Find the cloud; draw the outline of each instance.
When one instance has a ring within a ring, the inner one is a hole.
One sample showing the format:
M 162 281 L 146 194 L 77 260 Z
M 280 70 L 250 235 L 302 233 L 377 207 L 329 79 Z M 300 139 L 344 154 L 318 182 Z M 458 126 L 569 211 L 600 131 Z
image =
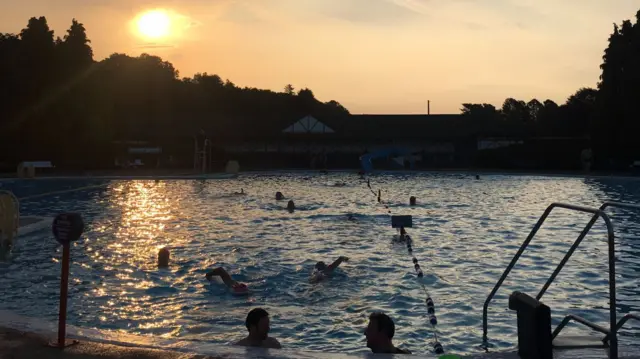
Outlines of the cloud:
M 355 23 L 364 24 L 382 25 L 403 23 L 417 21 L 425 16 L 412 7 L 410 3 L 405 1 L 383 0 L 325 0 L 321 2 L 312 1 L 319 12 L 327 17 L 331 17 Z
M 221 4 L 221 10 L 217 19 L 221 21 L 244 24 L 253 24 L 263 22 L 263 18 L 259 16 L 254 7 L 251 6 L 250 2 L 244 1 L 227 1 Z
M 158 49 L 171 48 L 175 48 L 175 45 L 163 44 L 155 44 L 151 43 L 149 44 L 144 44 L 138 45 L 134 48 L 143 49 Z

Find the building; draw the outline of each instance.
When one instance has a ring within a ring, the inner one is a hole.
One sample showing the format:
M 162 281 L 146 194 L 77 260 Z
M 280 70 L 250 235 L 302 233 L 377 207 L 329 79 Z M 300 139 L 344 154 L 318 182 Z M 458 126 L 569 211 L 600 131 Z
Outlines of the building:
M 206 128 L 192 131 L 197 136 L 204 136 L 212 141 L 212 168 L 222 169 L 227 160 L 238 160 L 244 169 L 297 168 L 305 169 L 314 168 L 359 168 L 361 155 L 375 153 L 389 153 L 377 159 L 374 167 L 380 169 L 409 167 L 398 159 L 397 153 L 402 153 L 405 159 L 410 158 L 415 168 L 487 167 L 492 168 L 580 168 L 580 152 L 589 145 L 589 138 L 558 138 L 542 137 L 538 134 L 534 123 L 522 123 L 499 120 L 485 121 L 462 115 L 343 115 L 301 114 L 297 116 L 274 116 L 257 119 L 249 118 L 213 122 Z M 181 163 L 193 163 L 193 140 L 185 139 L 184 144 L 191 143 L 190 150 L 180 154 Z
M 273 121 L 274 127 L 262 126 L 258 129 L 250 128 L 239 133 L 228 133 L 223 136 L 214 136 L 214 143 L 223 148 L 226 155 L 238 160 L 245 165 L 263 167 L 308 167 L 354 168 L 360 166 L 359 159 L 363 154 L 388 149 L 399 149 L 421 155 L 421 166 L 434 166 L 445 167 L 469 161 L 476 148 L 476 133 L 479 129 L 470 118 L 459 115 L 354 115 L 337 118 L 322 118 L 311 115 L 305 115 L 291 121 Z

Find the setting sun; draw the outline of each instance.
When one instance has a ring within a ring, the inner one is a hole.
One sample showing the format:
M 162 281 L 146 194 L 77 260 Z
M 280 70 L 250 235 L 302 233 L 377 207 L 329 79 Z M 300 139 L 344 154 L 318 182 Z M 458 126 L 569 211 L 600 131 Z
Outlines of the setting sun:
M 162 10 L 153 10 L 140 15 L 136 23 L 138 33 L 143 36 L 150 39 L 159 39 L 164 38 L 170 35 L 171 27 L 171 18 L 168 13 Z

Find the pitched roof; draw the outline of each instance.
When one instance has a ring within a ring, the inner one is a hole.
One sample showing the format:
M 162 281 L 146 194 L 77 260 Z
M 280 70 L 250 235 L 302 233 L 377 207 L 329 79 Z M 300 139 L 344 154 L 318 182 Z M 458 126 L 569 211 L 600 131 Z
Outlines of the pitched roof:
M 323 123 L 319 121 L 313 116 L 307 115 L 295 123 L 283 130 L 284 133 L 305 133 L 309 134 L 314 133 L 334 133 L 335 131 Z

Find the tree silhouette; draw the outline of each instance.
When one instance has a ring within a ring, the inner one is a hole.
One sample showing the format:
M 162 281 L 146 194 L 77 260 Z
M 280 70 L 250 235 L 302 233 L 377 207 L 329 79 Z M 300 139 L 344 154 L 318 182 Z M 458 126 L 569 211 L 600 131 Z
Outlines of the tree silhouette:
M 536 99 L 531 99 L 526 105 L 528 118 L 536 123 L 539 119 L 540 121 L 540 116 L 543 111 L 544 106 L 541 102 Z
M 500 111 L 496 109 L 494 105 L 488 104 L 478 104 L 464 103 L 462 109 L 462 114 L 468 116 L 474 117 L 478 119 L 498 119 L 501 115 Z
M 109 166 L 116 153 L 113 141 L 146 140 L 169 145 L 202 130 L 220 142 L 249 138 L 265 138 L 276 135 L 295 118 L 311 115 L 338 121 L 349 115 L 349 111 L 337 101 L 320 102 L 309 88 L 301 88 L 297 93 L 290 83 L 280 92 L 237 86 L 230 80 L 215 74 L 199 73 L 192 77 L 182 78 L 172 64 L 156 56 L 145 54 L 135 57 L 122 54 L 114 54 L 98 62 L 94 61 L 90 38 L 83 24 L 74 18 L 63 37 L 56 38 L 45 17 L 28 19 L 26 27 L 16 34 L 0 33 L 0 162 L 12 166 L 21 160 L 50 159 L 62 167 L 76 163 L 80 166 Z M 479 129 L 474 135 L 522 136 L 526 135 L 563 136 L 583 138 L 588 134 L 593 142 L 595 159 L 604 167 L 611 160 L 625 163 L 640 158 L 640 141 L 635 140 L 640 130 L 638 100 L 640 96 L 640 10 L 633 21 L 627 20 L 615 26 L 603 55 L 602 72 L 597 89 L 581 88 L 561 105 L 549 100 L 532 99 L 527 102 L 508 97 L 499 109 L 490 104 L 463 103 L 461 111 L 464 116 L 473 117 Z M 186 156 L 192 156 L 190 147 Z
M 264 135 L 274 128 L 284 128 L 295 117 L 310 114 L 330 116 L 342 116 L 349 111 L 336 101 L 319 102 L 310 89 L 303 89 L 296 95 L 292 86 L 288 84 L 286 93 L 238 87 L 232 81 L 213 74 L 199 73 L 190 78 L 179 79 L 179 74 L 172 64 L 156 56 L 145 54 L 135 57 L 122 54 L 114 54 L 99 62 L 94 62 L 90 39 L 83 24 L 74 18 L 64 37 L 55 39 L 45 17 L 30 18 L 27 25 L 18 35 L 0 33 L 0 149 L 2 156 L 0 163 L 11 163 L 31 159 L 51 159 L 63 168 L 67 164 L 78 163 L 85 167 L 92 164 L 103 167 L 111 165 L 115 155 L 113 141 L 148 140 L 169 145 L 184 135 L 188 138 L 202 129 L 221 140 Z
M 295 90 L 293 86 L 294 85 L 288 84 L 284 87 L 284 93 L 288 94 L 289 95 L 293 95 L 295 94 Z
M 524 101 L 518 100 L 511 98 L 507 98 L 504 102 L 501 110 L 505 117 L 509 121 L 518 121 L 527 122 L 530 120 L 529 111 L 527 105 Z
M 640 158 L 640 145 L 636 139 L 640 126 L 638 120 L 638 99 L 640 99 L 640 11 L 637 11 L 635 24 L 629 20 L 623 21 L 620 26 L 615 25 L 603 57 L 602 72 L 598 86 L 597 107 L 597 113 L 594 117 L 592 129 L 595 149 L 594 154 L 600 165 L 608 165 L 609 160 L 627 162 Z

